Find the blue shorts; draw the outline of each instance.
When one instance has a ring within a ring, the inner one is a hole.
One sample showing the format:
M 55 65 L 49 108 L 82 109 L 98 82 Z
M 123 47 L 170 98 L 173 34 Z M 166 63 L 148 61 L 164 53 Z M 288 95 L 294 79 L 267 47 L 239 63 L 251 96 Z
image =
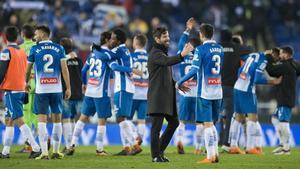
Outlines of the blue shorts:
M 79 113 L 80 111 L 81 101 L 79 100 L 66 100 L 68 101 L 64 101 L 63 109 L 62 118 L 62 119 L 66 119 L 71 118 L 69 119 L 74 119 L 78 111 Z
M 146 117 L 147 104 L 147 100 L 133 100 L 131 112 L 130 117 L 126 119 L 132 120 L 135 113 L 136 111 L 137 113 L 137 119 L 142 120 L 144 120 Z
M 195 121 L 196 107 L 196 98 L 194 97 L 188 97 L 180 96 L 179 101 L 179 120 L 186 121 Z
M 111 109 L 111 105 L 110 98 L 108 97 L 96 98 L 85 96 L 83 100 L 82 109 L 82 114 L 83 114 L 89 117 L 90 116 L 94 116 L 94 115 L 97 111 L 97 114 L 98 118 L 102 118 L 104 119 L 108 118 L 112 116 Z
M 5 92 L 5 105 L 7 109 L 6 114 L 5 112 L 5 117 L 8 118 L 12 118 L 12 120 L 19 119 L 17 118 L 23 117 L 23 105 L 25 94 L 24 92 L 16 93 L 9 92 Z
M 196 97 L 196 122 L 200 123 L 203 122 L 214 122 L 218 121 L 219 115 L 219 114 L 221 110 L 222 99 L 214 100 L 209 100 L 198 97 L 197 99 Z
M 126 92 L 124 91 L 119 91 L 121 92 L 114 93 L 114 107 L 116 112 L 116 116 L 119 117 L 123 117 L 130 118 L 132 105 L 133 101 L 133 93 Z
M 63 105 L 63 94 L 61 93 L 47 93 L 37 94 L 36 92 L 34 102 L 35 109 L 34 110 L 35 115 L 36 114 L 47 114 L 52 113 L 57 114 L 62 113 Z
M 234 91 L 234 110 L 236 113 L 245 114 L 253 113 L 257 113 L 257 100 L 256 95 L 250 92 L 246 92 L 235 90 Z
M 272 115 L 273 116 L 277 117 L 280 122 L 289 122 L 291 118 L 292 110 L 292 108 L 284 106 L 281 106 L 277 107 L 275 111 Z

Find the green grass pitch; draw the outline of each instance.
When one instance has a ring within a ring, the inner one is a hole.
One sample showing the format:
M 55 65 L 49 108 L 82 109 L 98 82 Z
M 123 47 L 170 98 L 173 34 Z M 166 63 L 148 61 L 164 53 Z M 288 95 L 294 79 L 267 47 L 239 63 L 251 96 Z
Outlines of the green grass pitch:
M 78 146 L 75 153 L 73 156 L 68 156 L 61 160 L 48 160 L 50 161 L 42 160 L 43 161 L 27 159 L 29 154 L 13 153 L 21 148 L 20 146 L 13 146 L 11 149 L 10 159 L 0 159 L 0 169 L 74 169 L 148 169 L 157 169 L 161 168 L 166 169 L 168 168 L 173 169 L 194 169 L 199 168 L 204 169 L 208 168 L 219 169 L 300 169 L 300 148 L 292 148 L 292 152 L 291 155 L 279 156 L 275 156 L 271 154 L 272 148 L 264 148 L 264 155 L 231 155 L 223 153 L 220 154 L 220 162 L 217 164 L 197 164 L 196 162 L 204 158 L 204 155 L 193 155 L 193 147 L 185 147 L 186 154 L 182 155 L 176 154 L 176 147 L 169 147 L 166 152 L 166 155 L 171 162 L 167 163 L 151 163 L 150 152 L 149 147 L 143 147 L 143 151 L 141 154 L 134 156 L 110 156 L 100 157 L 95 155 L 95 146 Z M 108 146 L 105 150 L 113 154 L 121 150 L 121 146 Z M 2 151 L 2 145 L 0 148 Z

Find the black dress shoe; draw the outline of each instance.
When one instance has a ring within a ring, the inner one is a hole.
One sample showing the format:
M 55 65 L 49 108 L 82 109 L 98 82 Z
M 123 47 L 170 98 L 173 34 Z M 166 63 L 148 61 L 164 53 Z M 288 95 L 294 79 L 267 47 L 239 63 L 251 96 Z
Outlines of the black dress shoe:
M 164 160 L 159 156 L 160 157 L 154 157 L 152 160 L 152 162 L 167 162 Z
M 169 159 L 164 155 L 162 155 L 160 156 L 163 161 L 164 159 L 164 162 L 169 162 Z

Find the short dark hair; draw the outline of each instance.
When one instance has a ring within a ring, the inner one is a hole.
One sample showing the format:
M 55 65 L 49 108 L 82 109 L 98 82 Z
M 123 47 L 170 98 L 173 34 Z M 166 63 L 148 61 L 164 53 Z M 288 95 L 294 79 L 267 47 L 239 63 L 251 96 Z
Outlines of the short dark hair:
M 228 29 L 225 29 L 221 30 L 221 38 L 220 36 L 221 42 L 230 42 L 232 39 L 232 32 Z
M 19 31 L 17 27 L 15 26 L 7 26 L 5 29 L 4 33 L 6 38 L 8 41 L 9 42 L 13 42 L 17 41 Z
M 62 45 L 64 49 L 66 54 L 68 54 L 73 51 L 73 44 L 72 39 L 65 37 L 60 40 L 60 45 Z
M 104 45 L 106 42 L 107 39 L 108 41 L 111 37 L 111 34 L 113 34 L 109 31 L 104 31 L 106 32 L 102 32 L 100 36 L 100 45 Z
M 34 35 L 34 29 L 31 25 L 27 24 L 23 25 L 23 26 L 21 30 L 23 34 L 25 37 L 25 38 L 29 39 L 33 39 Z
M 288 46 L 283 46 L 279 49 L 283 50 L 283 52 L 289 54 L 291 56 L 295 55 L 294 54 L 294 50 L 292 46 L 286 45 Z
M 40 25 L 36 27 L 35 30 L 39 30 L 45 33 L 49 36 L 50 36 L 51 31 L 49 27 L 45 25 Z
M 272 52 L 276 54 L 277 55 L 279 55 L 280 51 L 280 48 L 276 47 L 274 47 L 273 49 L 272 47 Z
M 147 42 L 147 37 L 143 34 L 140 33 L 134 36 L 138 41 L 138 42 L 141 47 L 145 47 L 145 46 Z
M 121 44 L 125 43 L 127 38 L 127 36 L 124 30 L 118 28 L 118 29 L 113 30 L 113 33 L 116 34 L 116 37 L 118 41 L 120 41 Z
M 203 23 L 200 25 L 200 31 L 203 36 L 209 39 L 211 39 L 213 36 L 214 32 L 214 28 L 211 24 Z
M 153 30 L 152 35 L 155 40 L 156 36 L 158 38 L 160 38 L 162 34 L 164 34 L 169 30 L 165 27 L 157 27 L 157 28 Z
M 194 48 L 200 45 L 201 43 L 200 39 L 198 38 L 191 38 L 189 41 Z

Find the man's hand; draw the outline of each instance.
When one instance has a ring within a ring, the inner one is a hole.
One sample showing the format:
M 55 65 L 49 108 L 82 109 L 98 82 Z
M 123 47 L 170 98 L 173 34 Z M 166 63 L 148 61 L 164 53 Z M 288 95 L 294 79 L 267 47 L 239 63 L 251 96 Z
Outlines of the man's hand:
M 28 93 L 30 92 L 31 88 L 30 84 L 28 83 L 26 83 L 25 91 Z
M 278 77 L 280 78 L 276 78 L 272 80 L 271 79 L 271 84 L 276 85 L 280 84 L 282 81 L 282 76 Z
M 71 96 L 71 91 L 68 87 L 68 89 L 66 89 L 65 94 L 65 99 L 68 100 Z
M 267 50 L 263 53 L 266 55 L 269 55 L 267 54 L 271 55 L 272 54 L 272 50 Z
M 191 91 L 189 90 L 191 89 L 183 84 L 180 86 L 179 87 L 177 83 L 176 82 L 175 87 L 176 89 L 182 91 L 184 93 Z
M 143 74 L 143 71 L 136 69 L 134 69 L 132 70 L 133 74 L 140 76 L 144 75 Z
M 85 94 L 86 89 L 86 85 L 82 85 L 82 94 Z
M 191 31 L 195 23 L 195 20 L 192 16 L 191 19 L 190 17 L 186 23 L 186 31 L 189 32 Z
M 194 50 L 194 47 L 189 43 L 187 43 L 181 53 L 181 56 L 184 57 L 188 55 L 188 54 Z

